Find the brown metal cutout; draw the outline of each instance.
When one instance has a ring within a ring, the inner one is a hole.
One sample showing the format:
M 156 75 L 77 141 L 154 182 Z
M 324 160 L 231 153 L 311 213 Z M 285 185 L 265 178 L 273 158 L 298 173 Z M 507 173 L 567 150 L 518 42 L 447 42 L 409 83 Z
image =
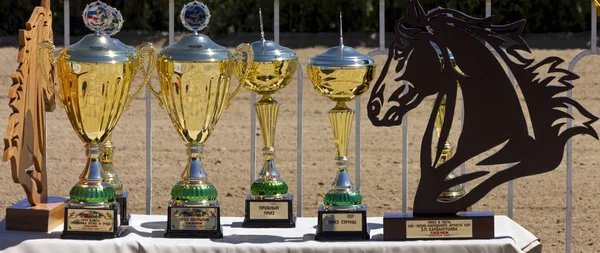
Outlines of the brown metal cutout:
M 598 119 L 574 100 L 564 96 L 567 91 L 574 87 L 569 83 L 579 76 L 558 66 L 565 61 L 557 57 L 549 57 L 538 63 L 522 54 L 531 50 L 521 36 L 526 20 L 504 25 L 492 25 L 493 18 L 474 18 L 455 10 L 438 8 L 425 13 L 418 0 L 409 0 L 407 14 L 397 22 L 395 29 L 396 36 L 389 48 L 389 55 L 381 74 L 374 86 L 367 107 L 369 119 L 376 126 L 398 126 L 406 113 L 419 105 L 425 97 L 436 95 L 435 103 L 421 145 L 421 175 L 414 203 L 414 214 L 453 214 L 465 209 L 478 201 L 496 187 L 513 179 L 552 171 L 561 163 L 567 139 L 579 134 L 589 135 L 598 139 L 597 133 L 590 125 Z M 437 200 L 439 195 L 450 187 L 476 179 L 491 173 L 484 170 L 468 173 L 449 180 L 445 180 L 448 174 L 467 161 L 481 165 L 494 165 L 505 164 L 511 166 L 490 176 L 463 197 L 453 202 L 443 203 Z M 458 89 L 460 89 L 464 100 L 465 117 L 454 156 L 446 162 L 436 166 L 453 121 Z M 434 160 L 431 151 L 435 119 L 441 101 L 445 97 L 448 104 Z M 397 62 L 394 72 L 401 74 L 394 80 L 405 83 L 386 100 L 384 96 L 385 86 L 384 79 L 393 62 Z M 581 126 L 563 129 L 567 119 L 573 117 L 564 110 L 571 105 L 585 120 Z M 513 75 L 524 98 L 530 115 L 526 118 L 515 89 L 501 63 L 506 64 Z M 480 161 L 469 160 L 495 147 L 501 147 L 497 153 Z M 385 102 L 393 105 L 386 111 L 381 110 Z M 532 122 L 532 133 L 528 133 L 527 120 Z M 538 73 L 548 73 L 548 77 L 538 77 Z M 401 93 L 407 88 L 407 94 Z
M 40 42 L 46 40 L 53 41 L 52 22 L 52 16 L 50 8 L 50 0 L 41 0 L 41 6 L 36 7 L 26 25 L 26 29 L 19 30 L 19 52 L 17 60 L 19 64 L 18 69 L 11 75 L 13 83 L 9 90 L 8 96 L 10 100 L 9 105 L 13 111 L 9 118 L 6 135 L 4 139 L 5 147 L 3 155 L 3 161 L 10 161 L 13 181 L 20 184 L 25 190 L 29 203 L 33 206 L 47 202 L 48 193 L 46 172 L 45 111 L 53 111 L 55 107 L 53 94 L 47 89 L 38 65 L 38 51 Z M 53 71 L 48 60 L 47 70 Z M 51 81 L 54 86 L 54 80 Z

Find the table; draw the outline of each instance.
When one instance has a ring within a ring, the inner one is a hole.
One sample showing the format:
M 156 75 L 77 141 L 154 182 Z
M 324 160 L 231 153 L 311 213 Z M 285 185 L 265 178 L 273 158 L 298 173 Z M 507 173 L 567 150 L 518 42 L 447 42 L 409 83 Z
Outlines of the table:
M 375 252 L 391 252 L 414 253 L 441 252 L 521 253 L 526 252 L 534 253 L 541 252 L 541 245 L 538 238 L 506 216 L 495 216 L 495 231 L 496 239 L 486 240 L 407 241 L 401 242 L 382 241 L 383 235 L 383 217 L 374 217 L 368 218 L 368 223 L 371 229 L 371 241 L 323 242 L 313 241 L 317 222 L 316 218 L 298 218 L 296 229 L 253 229 L 240 227 L 244 218 L 238 217 L 221 217 L 224 235 L 224 239 L 167 239 L 162 237 L 166 226 L 166 216 L 156 215 L 132 215 L 130 224 L 123 237 L 115 239 L 99 241 L 67 240 L 59 239 L 62 232 L 62 225 L 48 233 L 5 230 L 4 219 L 0 224 L 0 248 L 8 252 L 42 252 L 47 253 L 54 252 L 69 253 L 98 252 L 102 253 L 115 252 L 141 252 L 150 253 L 169 252 L 186 253 L 190 252 L 216 253 L 225 252 L 229 253 L 280 252 L 330 252 L 334 253 Z

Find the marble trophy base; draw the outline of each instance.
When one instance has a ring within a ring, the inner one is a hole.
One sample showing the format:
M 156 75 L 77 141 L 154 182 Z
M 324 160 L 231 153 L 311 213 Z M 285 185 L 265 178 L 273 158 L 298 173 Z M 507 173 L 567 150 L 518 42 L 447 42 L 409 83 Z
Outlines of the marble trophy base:
M 64 222 L 64 209 L 68 198 L 53 196 L 48 196 L 44 202 L 35 206 L 31 206 L 28 200 L 24 199 L 12 205 L 6 209 L 6 230 L 18 230 L 42 232 L 49 232 Z
M 293 209 L 292 205 L 293 201 L 293 195 L 289 194 L 285 199 L 257 199 L 252 197 L 252 194 L 248 194 L 245 203 L 245 218 L 242 226 L 246 228 L 295 228 L 296 224 L 296 218 L 293 214 Z
M 369 240 L 370 236 L 367 223 L 366 204 L 361 204 L 359 210 L 325 210 L 323 205 L 319 206 L 317 232 L 315 236 L 315 240 L 320 241 L 341 241 L 364 240 Z
M 193 206 L 173 206 L 169 203 L 167 222 L 167 228 L 164 237 L 169 238 L 212 238 L 216 239 L 223 238 L 222 228 L 220 221 L 220 205 L 203 207 Z
M 389 241 L 422 240 L 459 239 L 490 239 L 494 238 L 494 216 L 493 212 L 460 212 L 454 215 L 415 215 L 412 213 L 385 213 L 383 225 L 384 231 L 384 240 Z
M 64 210 L 64 229 L 61 238 L 64 239 L 100 240 L 120 237 L 124 233 L 119 223 L 118 215 L 119 213 L 119 205 L 118 203 L 112 208 L 84 208 L 67 205 Z

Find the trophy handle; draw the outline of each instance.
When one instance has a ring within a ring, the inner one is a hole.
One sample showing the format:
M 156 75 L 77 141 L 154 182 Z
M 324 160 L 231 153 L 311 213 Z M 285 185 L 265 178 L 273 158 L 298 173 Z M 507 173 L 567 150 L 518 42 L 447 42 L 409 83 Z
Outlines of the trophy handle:
M 38 64 L 41 70 L 41 75 L 46 83 L 50 90 L 60 102 L 59 106 L 64 108 L 65 106 L 64 101 L 61 96 L 59 92 L 57 91 L 54 83 L 50 82 L 50 73 L 46 69 L 43 55 L 46 50 L 48 58 L 50 62 L 51 66 L 55 66 L 56 60 L 54 56 L 55 48 L 54 44 L 49 41 L 43 41 L 40 45 L 38 52 Z
M 243 57 L 242 53 L 246 53 L 247 57 L 246 64 L 246 68 L 242 78 L 238 80 L 238 87 L 232 92 L 228 93 L 226 101 L 226 109 L 228 109 L 233 99 L 240 91 L 244 83 L 247 78 L 252 66 L 254 59 L 254 54 L 252 48 L 249 44 L 240 44 L 236 49 L 235 65 L 236 69 L 241 68 L 243 61 Z
M 125 111 L 130 110 L 130 105 L 141 93 L 143 89 L 147 84 L 149 88 L 151 86 L 149 81 L 156 65 L 156 50 L 151 43 L 146 42 L 138 46 L 136 50 L 137 54 L 135 65 L 136 72 L 141 70 L 143 74 L 143 82 L 135 92 L 133 95 L 129 94 L 127 100 L 125 104 Z M 143 63 L 146 61 L 148 62 L 147 66 Z

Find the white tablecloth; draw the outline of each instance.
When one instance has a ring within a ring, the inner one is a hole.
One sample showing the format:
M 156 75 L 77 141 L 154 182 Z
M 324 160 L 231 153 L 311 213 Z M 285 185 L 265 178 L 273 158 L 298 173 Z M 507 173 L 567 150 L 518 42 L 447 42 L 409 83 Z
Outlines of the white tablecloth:
M 165 252 L 185 253 L 189 252 L 216 253 L 225 252 L 230 253 L 245 252 L 329 252 L 333 253 L 374 252 L 391 252 L 414 253 L 439 252 L 519 253 L 524 252 L 541 252 L 541 246 L 538 239 L 532 234 L 506 216 L 495 216 L 495 231 L 496 239 L 484 240 L 407 241 L 403 242 L 382 241 L 383 235 L 383 217 L 377 217 L 367 218 L 371 231 L 371 241 L 331 242 L 320 242 L 313 240 L 317 222 L 316 218 L 298 218 L 296 228 L 288 229 L 252 229 L 240 227 L 244 218 L 236 217 L 221 217 L 224 235 L 224 239 L 167 239 L 162 237 L 166 226 L 166 216 L 152 215 L 131 215 L 131 226 L 127 228 L 124 237 L 102 241 L 64 240 L 59 239 L 62 232 L 62 225 L 58 227 L 49 233 L 31 232 L 5 230 L 5 225 L 0 223 L 0 248 L 7 252 L 17 252 L 21 253 L 36 252 L 49 253 L 53 252 L 68 253 L 78 253 L 91 252 L 98 253 L 121 252 L 125 253 L 134 252 L 154 253 Z

